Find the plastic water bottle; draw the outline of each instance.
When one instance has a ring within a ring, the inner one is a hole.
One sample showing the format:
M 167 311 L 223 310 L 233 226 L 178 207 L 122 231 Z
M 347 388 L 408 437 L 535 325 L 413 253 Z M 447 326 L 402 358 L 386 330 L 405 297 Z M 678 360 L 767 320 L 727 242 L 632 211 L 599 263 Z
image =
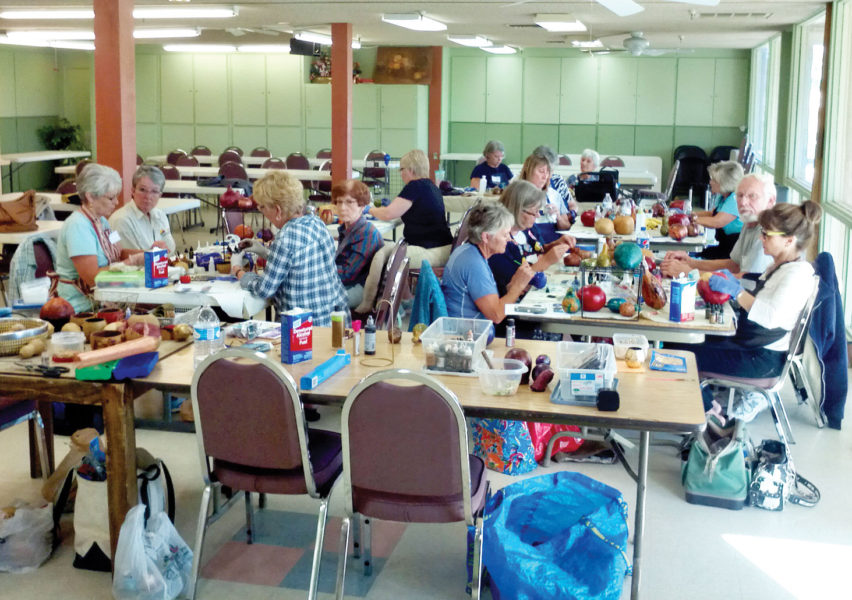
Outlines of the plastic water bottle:
M 637 235 L 636 242 L 639 247 L 643 249 L 649 249 L 650 244 L 648 243 L 650 242 L 646 227 L 643 223 Z
M 200 312 L 196 321 L 193 326 L 194 332 L 194 367 L 197 368 L 199 364 L 211 354 L 218 352 L 224 348 L 224 339 L 221 331 L 220 322 L 215 313 L 209 305 L 205 305 Z

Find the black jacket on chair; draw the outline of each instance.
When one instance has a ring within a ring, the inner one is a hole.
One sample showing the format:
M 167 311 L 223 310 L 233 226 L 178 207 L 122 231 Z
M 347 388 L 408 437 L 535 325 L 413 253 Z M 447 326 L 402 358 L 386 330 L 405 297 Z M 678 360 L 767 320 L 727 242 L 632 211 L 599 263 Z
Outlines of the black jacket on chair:
M 815 272 L 820 276 L 820 284 L 809 332 L 810 337 L 816 349 L 822 372 L 822 397 L 819 403 L 826 415 L 829 427 L 840 430 L 843 417 L 848 388 L 847 351 L 843 306 L 832 254 L 823 251 L 817 257 L 814 263 Z

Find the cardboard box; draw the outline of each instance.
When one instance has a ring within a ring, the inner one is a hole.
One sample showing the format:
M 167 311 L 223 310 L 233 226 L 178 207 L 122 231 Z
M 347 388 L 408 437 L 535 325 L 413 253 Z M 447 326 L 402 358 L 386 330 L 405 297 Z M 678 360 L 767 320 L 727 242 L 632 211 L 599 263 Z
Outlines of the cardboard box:
M 145 286 L 149 288 L 156 288 L 165 286 L 169 283 L 168 274 L 168 250 L 160 248 L 157 248 L 144 251 L 144 264 Z
M 669 319 L 675 322 L 694 321 L 695 313 L 695 305 L 697 286 L 697 282 L 686 278 L 672 280 L 670 295 L 670 312 Z
M 312 312 L 299 308 L 295 308 L 283 313 L 281 317 L 281 358 L 283 364 L 294 364 L 312 359 Z

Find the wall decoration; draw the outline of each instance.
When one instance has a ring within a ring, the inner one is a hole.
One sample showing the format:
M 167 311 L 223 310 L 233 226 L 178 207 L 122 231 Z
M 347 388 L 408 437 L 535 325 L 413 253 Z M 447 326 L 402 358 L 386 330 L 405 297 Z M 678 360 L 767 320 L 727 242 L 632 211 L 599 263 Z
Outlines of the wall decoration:
M 431 84 L 432 62 L 432 49 L 428 47 L 378 47 L 373 80 L 379 84 Z

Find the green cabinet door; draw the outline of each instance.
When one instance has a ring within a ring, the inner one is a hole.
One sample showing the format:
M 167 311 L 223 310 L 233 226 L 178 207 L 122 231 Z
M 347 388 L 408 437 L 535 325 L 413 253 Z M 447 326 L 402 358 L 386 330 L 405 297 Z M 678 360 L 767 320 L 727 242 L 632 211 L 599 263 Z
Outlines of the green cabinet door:
M 561 91 L 559 123 L 596 125 L 598 117 L 598 95 L 599 91 L 598 78 L 599 62 L 596 58 L 588 57 L 580 58 L 563 58 L 561 68 Z
M 229 112 L 228 107 L 227 71 L 228 67 L 226 54 L 216 54 L 206 55 L 197 53 L 194 57 L 194 91 L 195 120 L 197 124 L 223 124 L 228 123 Z
M 746 108 L 748 104 L 749 74 L 749 60 L 744 58 L 718 58 L 715 65 L 713 116 L 713 127 L 738 127 L 747 124 L 747 117 Z
M 560 88 L 561 58 L 527 58 L 523 64 L 523 123 L 534 123 L 555 124 L 559 122 L 560 102 Z
M 456 122 L 485 122 L 486 74 L 486 57 L 478 57 L 460 56 L 451 58 L 450 91 L 450 110 L 449 119 Z
M 231 112 L 233 125 L 266 126 L 266 68 L 263 54 L 235 54 L 228 57 L 231 76 L 230 81 L 230 89 L 232 101 L 232 108 Z
M 0 88 L 0 118 L 7 117 L 14 117 L 17 113 L 15 103 L 15 85 L 2 85 Z M 4 78 L 11 80 L 17 80 L 14 65 L 14 55 L 13 51 L 6 49 L 0 49 L 0 73 L 4 73 Z M 0 146 L 0 151 L 2 151 L 2 146 Z
M 636 120 L 637 125 L 672 125 L 674 121 L 677 65 L 676 59 L 668 58 L 646 58 L 638 61 L 637 70 L 637 87 Z
M 418 121 L 428 110 L 425 100 L 429 89 L 425 86 L 415 85 L 381 85 L 380 90 L 380 123 L 382 129 L 390 128 L 397 129 L 415 129 Z
M 136 56 L 135 69 L 136 115 L 137 123 L 157 123 L 159 114 L 159 102 L 158 67 L 160 58 L 156 55 L 142 54 Z
M 33 51 L 20 51 L 15 53 L 15 67 L 16 81 L 14 85 L 16 100 L 16 117 L 24 117 L 54 115 L 59 114 L 59 104 L 58 99 L 60 98 L 59 79 L 55 70 L 55 51 L 51 49 L 47 50 L 38 49 Z M 3 73 L 4 85 L 8 85 L 9 73 Z
M 520 57 L 512 56 L 496 56 L 487 58 L 486 97 L 486 123 L 520 123 L 522 118 L 523 61 Z
M 193 85 L 193 55 L 181 53 L 165 53 L 160 57 L 161 65 L 160 73 L 161 81 L 160 89 L 161 107 L 161 119 L 163 123 L 182 123 L 191 124 L 194 120 L 193 100 L 194 96 Z M 163 143 L 167 143 L 164 138 Z
M 598 105 L 598 124 L 634 125 L 636 121 L 637 58 L 609 57 L 602 57 L 600 61 L 600 69 Z
M 711 58 L 680 58 L 678 62 L 676 107 L 675 118 L 675 124 L 679 126 L 711 126 L 713 117 L 713 104 L 715 73 L 715 60 Z
M 331 128 L 331 84 L 306 84 L 304 89 L 305 91 L 305 122 L 307 127 L 316 128 Z M 319 149 L 326 146 L 320 146 Z
M 302 75 L 302 66 L 303 62 L 299 56 L 272 54 L 266 57 L 266 85 L 268 97 L 267 112 L 267 121 L 269 125 L 286 126 L 303 126 L 302 113 L 302 91 L 305 86 Z
M 352 109 L 353 129 L 371 129 L 375 130 L 378 126 L 378 113 L 379 109 L 378 105 L 379 91 L 380 86 L 366 84 L 362 85 L 353 85 Z

